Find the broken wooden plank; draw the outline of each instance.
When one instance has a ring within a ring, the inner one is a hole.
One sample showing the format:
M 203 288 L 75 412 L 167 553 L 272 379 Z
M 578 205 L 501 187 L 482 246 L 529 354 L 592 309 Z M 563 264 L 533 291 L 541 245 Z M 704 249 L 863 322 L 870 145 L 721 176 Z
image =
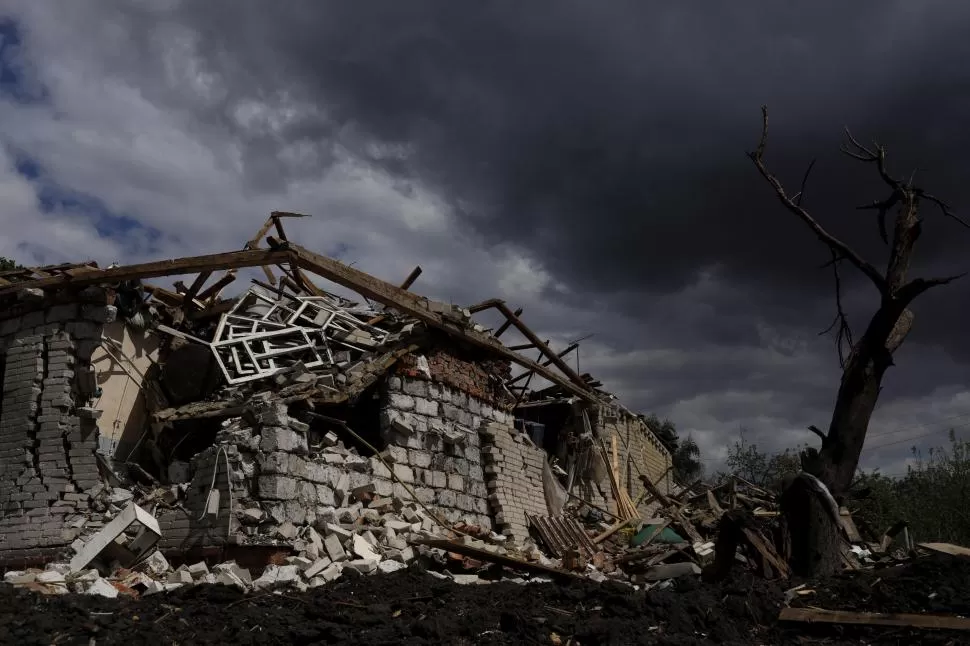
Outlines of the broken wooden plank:
M 917 543 L 918 546 L 927 550 L 954 556 L 961 556 L 970 557 L 970 549 L 965 547 L 949 543 L 933 542 L 927 543 Z
M 408 276 L 400 286 L 401 289 L 406 291 L 411 287 L 413 283 L 422 272 L 422 268 L 418 265 Z M 367 321 L 367 325 L 376 325 L 386 319 L 386 314 L 381 314 Z
M 481 549 L 459 542 L 445 539 L 425 538 L 408 538 L 409 543 L 417 545 L 424 545 L 469 557 L 477 560 L 499 564 L 510 568 L 557 578 L 572 579 L 586 579 L 575 573 L 525 561 L 515 558 Z
M 401 285 L 401 289 L 409 290 L 410 288 L 421 274 L 422 274 L 423 270 L 421 266 L 416 266 Z
M 771 546 L 765 543 L 762 537 L 756 532 L 750 528 L 742 526 L 741 531 L 747 541 L 760 555 L 765 563 L 775 570 L 782 578 L 790 578 L 790 571 L 787 564 L 779 557 Z
M 709 489 L 706 493 L 708 504 L 713 515 L 715 520 L 719 520 L 724 513 L 712 491 Z
M 198 300 L 202 301 L 206 301 L 213 297 L 217 297 L 220 292 L 227 286 L 236 280 L 236 274 L 235 270 L 229 270 L 226 274 L 198 295 Z
M 587 385 L 580 375 L 575 372 L 562 358 L 558 356 L 527 326 L 520 319 L 503 301 L 499 301 L 496 307 L 519 331 L 525 338 L 531 342 L 565 375 L 575 384 L 581 388 L 586 389 Z
M 859 532 L 848 509 L 844 507 L 839 508 L 840 522 L 848 540 L 852 543 L 859 543 L 863 542 L 863 538 Z
M 506 331 L 511 327 L 512 323 L 510 320 L 506 320 L 496 331 L 493 335 L 494 338 L 498 338 Z M 524 310 L 521 308 L 517 308 L 514 313 L 517 317 L 521 316 Z
M 91 271 L 73 277 L 65 274 L 54 275 L 22 282 L 0 288 L 0 296 L 25 287 L 47 289 L 69 286 L 83 286 L 102 283 L 115 283 L 137 279 L 147 279 L 159 277 L 186 274 L 194 274 L 209 270 L 234 269 L 280 263 L 288 260 L 292 254 L 287 251 L 249 250 L 183 258 L 174 260 L 165 260 Z
M 617 532 L 631 523 L 635 519 L 631 517 L 632 518 L 625 518 L 618 521 L 605 531 L 591 540 L 594 544 L 598 544 L 605 540 Z
M 918 614 L 902 614 L 838 611 L 810 608 L 782 608 L 778 620 L 796 622 L 850 624 L 940 629 L 961 630 L 970 630 L 970 618 L 940 615 Z
M 507 381 L 505 385 L 510 386 L 532 375 L 532 372 L 525 372 Z M 557 354 L 560 358 L 565 356 L 579 347 L 579 343 L 573 343 Z M 546 366 L 551 365 L 552 361 L 551 359 L 547 359 L 540 364 Z

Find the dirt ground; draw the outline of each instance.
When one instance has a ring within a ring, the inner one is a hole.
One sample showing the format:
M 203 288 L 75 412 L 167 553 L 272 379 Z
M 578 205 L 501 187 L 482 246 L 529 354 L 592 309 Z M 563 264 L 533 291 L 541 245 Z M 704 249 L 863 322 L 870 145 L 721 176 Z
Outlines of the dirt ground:
M 619 584 L 518 584 L 509 582 L 460 586 L 414 569 L 393 574 L 341 580 L 306 593 L 244 594 L 223 586 L 201 586 L 146 598 L 113 600 L 80 595 L 45 596 L 0 585 L 0 644 L 317 644 L 570 644 L 685 644 L 953 644 L 966 643 L 969 636 L 941 631 L 880 629 L 848 629 L 838 626 L 779 625 L 776 619 L 786 587 L 739 572 L 732 582 L 715 586 L 695 580 L 681 580 L 671 588 L 643 593 Z M 970 560 L 943 556 L 922 559 L 905 566 L 809 584 L 817 593 L 796 603 L 827 608 L 896 612 L 965 613 L 970 605 Z

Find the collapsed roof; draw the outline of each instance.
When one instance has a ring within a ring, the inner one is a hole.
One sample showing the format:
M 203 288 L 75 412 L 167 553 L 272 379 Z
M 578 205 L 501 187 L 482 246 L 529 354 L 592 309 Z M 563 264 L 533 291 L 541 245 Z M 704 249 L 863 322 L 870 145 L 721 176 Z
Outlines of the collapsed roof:
M 239 251 L 103 268 L 93 262 L 0 272 L 0 302 L 30 291 L 72 290 L 91 285 L 111 286 L 115 290 L 119 316 L 138 323 L 145 321 L 161 333 L 210 347 L 227 384 L 233 387 L 225 399 L 156 410 L 153 415 L 155 422 L 168 422 L 180 419 L 238 414 L 247 399 L 271 387 L 277 400 L 337 403 L 357 396 L 402 356 L 420 349 L 431 334 L 444 335 L 496 359 L 522 367 L 518 376 L 495 375 L 497 386 L 507 393 L 510 406 L 529 402 L 570 399 L 594 407 L 613 400 L 590 375 L 579 375 L 563 358 L 579 346 L 576 342 L 557 354 L 544 342 L 502 300 L 492 299 L 464 308 L 418 295 L 408 289 L 421 272 L 420 266 L 399 286 L 288 241 L 282 220 L 306 215 L 274 211 L 255 236 Z M 261 267 L 266 280 L 258 280 L 239 298 L 221 298 L 221 294 L 236 278 L 239 269 Z M 361 295 L 362 305 L 333 294 L 310 280 L 312 274 Z M 472 319 L 473 314 L 492 309 L 505 318 L 499 329 L 487 330 Z M 196 274 L 188 285 L 179 279 L 171 290 L 144 282 L 155 278 Z M 528 342 L 512 347 L 504 345 L 498 337 L 514 327 Z M 271 377 L 312 368 L 312 375 L 291 375 L 293 382 Z M 534 376 L 552 384 L 539 390 L 529 390 Z M 539 362 L 522 355 L 522 349 L 540 351 Z

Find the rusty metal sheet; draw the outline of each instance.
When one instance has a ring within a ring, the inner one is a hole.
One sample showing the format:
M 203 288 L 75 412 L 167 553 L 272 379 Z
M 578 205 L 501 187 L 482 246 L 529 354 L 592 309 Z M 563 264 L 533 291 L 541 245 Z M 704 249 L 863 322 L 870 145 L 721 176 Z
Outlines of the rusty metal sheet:
M 568 550 L 577 549 L 586 556 L 590 557 L 597 552 L 597 548 L 578 521 L 574 518 L 563 516 L 544 517 L 540 516 L 527 515 L 527 519 L 536 530 L 543 542 L 557 558 L 561 558 Z

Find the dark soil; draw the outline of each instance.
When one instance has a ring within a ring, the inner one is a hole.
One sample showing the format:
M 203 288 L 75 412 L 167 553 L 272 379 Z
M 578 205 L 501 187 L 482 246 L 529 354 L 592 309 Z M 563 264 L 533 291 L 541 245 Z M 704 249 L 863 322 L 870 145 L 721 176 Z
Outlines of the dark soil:
M 776 618 L 783 601 L 783 587 L 740 571 L 728 584 L 712 585 L 686 579 L 665 590 L 638 593 L 625 585 L 587 583 L 518 585 L 513 583 L 459 586 L 413 569 L 388 575 L 341 580 L 303 594 L 244 594 L 223 586 L 201 586 L 146 598 L 113 600 L 81 595 L 45 596 L 0 585 L 0 643 L 7 644 L 95 644 L 341 644 L 536 644 L 690 644 L 922 644 L 969 643 L 951 632 L 883 629 L 845 629 L 839 626 L 778 625 Z M 818 593 L 799 602 L 834 609 L 861 609 L 877 611 L 961 613 L 970 605 L 970 592 L 964 592 L 963 582 L 970 581 L 970 560 L 932 557 L 898 569 L 868 572 L 855 578 L 839 577 L 812 586 Z

